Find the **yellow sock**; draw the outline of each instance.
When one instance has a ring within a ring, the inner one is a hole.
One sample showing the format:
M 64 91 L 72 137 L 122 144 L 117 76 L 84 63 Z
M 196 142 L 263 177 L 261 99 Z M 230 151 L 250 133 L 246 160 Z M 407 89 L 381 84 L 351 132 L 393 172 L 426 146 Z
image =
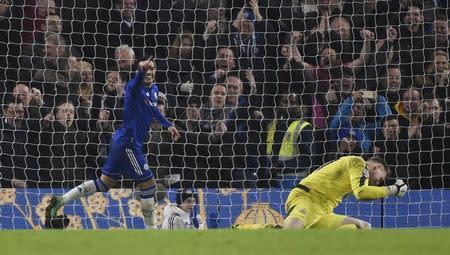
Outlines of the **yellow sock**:
M 357 228 L 357 226 L 353 224 L 346 224 L 345 225 L 341 225 L 341 226 L 337 228 L 340 230 L 356 230 Z

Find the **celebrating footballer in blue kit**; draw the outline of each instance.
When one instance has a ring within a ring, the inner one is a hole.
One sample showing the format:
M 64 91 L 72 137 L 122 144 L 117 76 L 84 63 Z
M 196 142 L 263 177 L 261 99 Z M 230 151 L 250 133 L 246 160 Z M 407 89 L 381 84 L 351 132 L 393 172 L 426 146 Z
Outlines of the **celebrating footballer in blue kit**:
M 87 196 L 96 192 L 106 192 L 115 185 L 117 180 L 123 176 L 132 179 L 141 190 L 141 208 L 147 228 L 155 228 L 154 218 L 155 204 L 154 197 L 156 190 L 156 182 L 151 170 L 148 166 L 145 156 L 142 151 L 142 146 L 154 119 L 158 120 L 165 129 L 166 127 L 175 141 L 180 137 L 178 131 L 173 124 L 169 122 L 159 110 L 157 106 L 158 94 L 158 88 L 154 82 L 155 72 L 155 64 L 152 58 L 139 63 L 140 69 L 132 80 L 128 81 L 125 88 L 125 98 L 123 122 L 122 126 L 114 133 L 111 142 L 109 155 L 103 167 L 100 179 L 87 181 L 74 188 L 60 197 L 53 196 L 48 207 L 46 209 L 46 221 L 56 217 L 57 211 L 65 204 L 83 196 Z

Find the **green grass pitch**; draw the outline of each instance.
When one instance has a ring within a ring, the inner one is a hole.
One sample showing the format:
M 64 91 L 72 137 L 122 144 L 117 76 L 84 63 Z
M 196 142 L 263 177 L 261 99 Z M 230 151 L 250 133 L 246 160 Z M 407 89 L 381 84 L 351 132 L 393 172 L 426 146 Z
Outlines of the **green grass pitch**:
M 148 231 L 130 230 L 84 231 L 33 231 L 29 230 L 17 231 L 0 231 L 0 254 L 10 255 L 15 254 L 75 255 L 96 254 L 102 255 L 115 254 L 128 255 L 143 254 L 156 255 L 169 254 L 173 255 L 198 254 L 218 255 L 247 254 L 286 254 L 293 255 L 308 254 L 341 255 L 356 254 L 364 255 L 369 254 L 393 254 L 397 255 L 406 254 L 410 255 L 415 254 L 450 254 L 450 229 L 393 229 L 391 230 L 354 231 L 347 230 L 335 231 L 310 230 L 306 231 L 256 230 L 219 230 L 197 231 Z

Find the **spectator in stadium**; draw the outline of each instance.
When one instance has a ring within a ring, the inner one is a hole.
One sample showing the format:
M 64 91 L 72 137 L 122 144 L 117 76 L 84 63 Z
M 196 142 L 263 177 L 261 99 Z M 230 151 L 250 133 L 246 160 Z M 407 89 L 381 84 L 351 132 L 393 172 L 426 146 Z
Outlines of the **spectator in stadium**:
M 375 33 L 377 38 L 382 38 L 386 36 L 386 29 L 388 22 L 388 10 L 391 11 L 391 9 L 388 9 L 388 5 L 387 1 L 363 0 L 350 1 L 352 2 L 347 1 L 344 3 L 342 13 L 344 16 L 349 18 L 355 29 L 362 29 L 366 28 L 370 30 Z
M 420 126 L 421 118 L 420 120 L 421 108 L 421 101 L 422 97 L 418 90 L 414 88 L 409 88 L 402 92 L 401 99 L 395 106 L 395 111 L 399 116 L 399 124 L 401 129 L 399 135 L 400 139 L 408 140 L 414 138 L 420 138 Z
M 46 22 L 41 25 L 41 30 L 44 32 L 56 33 L 58 34 L 62 32 L 62 22 L 60 17 L 56 14 L 48 14 L 46 18 Z
M 30 132 L 30 135 L 36 136 L 41 129 L 40 123 L 40 119 L 47 113 L 47 109 L 44 104 L 43 100 L 43 96 L 40 90 L 36 88 L 29 88 L 26 84 L 22 83 L 17 83 L 12 92 L 14 100 L 14 102 L 19 103 L 24 107 L 25 115 L 26 125 Z
M 371 225 L 366 221 L 343 215 L 338 215 L 333 213 L 333 209 L 340 203 L 345 195 L 352 194 L 359 200 L 373 200 L 390 196 L 402 197 L 408 191 L 408 187 L 401 179 L 397 179 L 394 185 L 379 187 L 391 173 L 388 164 L 382 159 L 377 157 L 369 158 L 366 162 L 362 157 L 354 156 L 346 156 L 330 163 L 327 163 L 301 181 L 290 193 L 285 204 L 285 208 L 287 215 L 284 221 L 284 229 L 371 229 Z
M 361 90 L 353 92 L 351 97 L 347 98 L 340 106 L 338 112 L 331 122 L 329 132 L 329 136 L 332 141 L 336 141 L 340 140 L 338 136 L 338 130 L 342 128 L 349 128 L 355 132 L 358 142 L 361 146 L 363 152 L 367 153 L 372 151 L 373 142 L 375 139 L 378 128 L 381 127 L 381 120 L 392 113 L 384 97 L 376 94 L 378 93 L 371 91 L 364 91 Z
M 136 61 L 135 54 L 134 50 L 129 46 L 129 45 L 126 44 L 118 46 L 115 50 L 115 53 L 114 53 L 121 80 L 125 82 L 126 82 L 130 79 L 130 75 L 135 68 L 134 65 Z
M 100 109 L 98 115 L 98 119 L 96 125 L 96 131 L 100 132 L 99 136 L 100 144 L 99 143 L 98 154 L 102 161 L 107 159 L 108 151 L 108 146 L 110 142 L 112 134 L 116 129 L 122 125 L 123 116 L 124 100 L 124 90 L 125 84 L 120 78 L 119 71 L 109 71 L 106 75 L 105 91 L 101 99 Z
M 290 70 L 291 68 L 291 62 L 294 56 L 292 52 L 293 50 L 293 49 L 290 43 L 284 43 L 280 48 L 280 55 L 281 55 L 278 59 L 278 67 L 279 69 Z
M 233 153 L 234 171 L 233 180 L 256 181 L 257 173 L 259 163 L 257 155 L 260 138 L 262 112 L 257 109 L 258 102 L 256 95 L 256 84 L 255 79 L 251 71 L 247 70 L 245 73 L 246 83 L 244 88 L 244 83 L 238 73 L 228 73 L 226 79 L 227 92 L 226 105 L 231 109 L 226 121 L 227 131 L 233 133 L 233 139 L 230 141 L 233 145 Z M 250 184 L 244 183 L 245 188 Z
M 338 159 L 341 157 L 346 156 L 353 155 L 357 155 L 361 154 L 361 148 L 358 144 L 358 139 L 357 141 L 356 133 L 349 128 L 341 128 L 338 132 L 338 137 L 341 139 L 337 142 L 337 146 L 332 147 L 327 149 L 326 157 L 325 158 L 325 162 L 327 162 Z
M 442 126 L 443 123 L 441 121 L 442 107 L 441 107 L 438 99 L 425 99 L 421 104 L 421 115 L 422 133 L 426 133 L 429 134 L 427 132 L 422 129 L 424 129 L 432 127 L 434 128 L 440 126 Z M 436 135 L 438 134 L 432 134 L 432 136 Z M 429 131 L 433 131 L 431 130 L 426 130 Z
M 446 98 L 446 89 L 450 82 L 450 77 L 449 58 L 447 53 L 441 50 L 437 50 L 432 54 L 431 61 L 425 71 L 424 76 L 415 76 L 415 87 L 422 88 L 422 97 L 425 99 L 431 99 L 437 97 L 441 99 Z M 443 91 L 443 94 L 438 93 Z
M 194 35 L 189 31 L 186 30 L 176 36 L 169 48 L 169 54 L 168 59 L 161 59 L 156 61 L 158 69 L 156 79 L 158 83 L 164 83 L 164 90 L 166 93 L 169 105 L 171 109 L 174 109 L 174 113 L 177 119 L 183 114 L 184 110 L 187 106 L 187 101 L 190 95 L 201 96 L 203 79 L 201 72 L 201 63 L 202 65 L 201 55 L 196 54 L 194 44 Z
M 353 132 L 349 129 L 344 128 L 339 131 L 339 132 L 338 136 L 341 138 L 338 143 L 337 154 L 336 160 L 337 159 L 345 155 L 356 155 L 361 152 L 360 148 L 358 145 L 358 141 L 357 141 L 355 133 Z
M 188 107 L 186 108 L 184 116 L 180 119 L 176 119 L 177 126 L 180 126 L 182 130 L 183 130 L 189 133 L 195 133 L 200 132 L 200 116 L 201 102 L 194 97 L 190 97 L 188 101 Z
M 216 55 L 211 51 L 215 51 L 215 46 L 217 46 L 219 41 L 219 37 L 224 34 L 228 33 L 229 22 L 227 20 L 225 15 L 226 13 L 224 7 L 219 6 L 216 8 L 208 8 L 207 13 L 207 18 L 206 27 L 204 32 L 202 38 L 205 44 L 205 56 Z
M 349 21 L 343 16 L 333 16 L 329 18 L 330 22 L 330 31 L 327 39 L 326 40 L 331 42 L 335 42 L 337 41 L 341 43 L 342 57 L 342 62 L 346 62 L 353 61 L 351 54 L 353 54 L 360 51 L 363 45 L 360 43 L 361 39 L 356 37 L 358 34 L 353 35 L 353 29 Z
M 81 76 L 81 82 L 86 83 L 92 83 L 94 82 L 93 71 L 93 67 L 89 62 L 83 61 L 79 60 L 81 61 L 78 61 L 78 68 L 80 72 Z
M 340 106 L 347 98 L 351 97 L 352 93 L 355 89 L 355 79 L 353 70 L 344 66 L 342 68 L 334 69 L 332 72 L 332 77 L 330 89 L 323 95 L 316 95 L 315 99 L 316 99 L 312 114 L 313 123 L 317 124 L 315 131 L 315 142 L 318 155 L 319 154 L 324 154 L 328 151 L 332 152 L 336 152 L 337 150 L 346 148 L 345 144 L 353 144 L 351 139 L 342 142 L 343 138 L 337 141 L 330 141 L 327 137 L 327 129 L 323 128 L 317 128 L 324 122 L 328 128 L 329 127 Z M 356 143 L 354 144 L 358 146 L 355 151 L 360 151 L 360 146 Z M 354 130 L 351 137 L 355 139 L 356 137 Z M 331 157 L 333 158 L 341 154 L 338 150 L 338 154 Z M 320 155 L 317 159 L 320 160 Z
M 239 68 L 244 70 L 249 68 L 253 70 L 271 69 L 276 68 L 275 62 L 276 50 L 277 39 L 275 37 L 274 30 L 270 23 L 266 22 L 261 14 L 257 0 L 250 0 L 248 3 L 249 6 L 244 6 L 239 12 L 236 18 L 232 23 L 230 27 L 230 34 L 221 40 L 225 43 L 229 41 L 233 49 L 238 62 Z
M 441 108 L 438 99 L 429 99 L 422 102 L 421 107 L 422 108 L 420 132 L 421 132 L 420 145 L 420 154 L 418 154 L 420 158 L 420 178 L 419 180 L 420 188 L 439 188 L 443 186 L 442 177 L 445 173 L 444 167 L 445 158 L 442 152 L 445 151 L 445 127 L 440 121 Z
M 46 17 L 51 14 L 56 14 L 57 8 L 54 0 L 25 0 L 24 5 L 24 10 L 23 10 L 25 17 L 23 21 L 23 29 L 22 34 L 23 42 L 32 44 L 38 41 L 34 37 L 36 31 L 41 29 L 43 24 L 46 22 Z
M 50 107 L 54 105 L 61 98 L 66 98 L 70 93 L 70 89 L 81 80 L 77 59 L 70 55 L 69 46 L 65 40 L 59 34 L 47 34 L 45 40 L 45 46 L 42 53 L 38 56 L 34 56 L 38 59 L 37 65 L 33 66 L 33 70 L 35 70 L 32 81 L 39 82 L 42 87 L 38 87 L 44 95 L 44 103 Z M 70 100 L 76 100 L 73 96 Z
M 206 173 L 203 168 L 208 168 L 207 166 L 208 162 L 205 161 L 205 157 L 209 157 L 210 153 L 218 152 L 219 148 L 214 145 L 209 143 L 215 143 L 216 138 L 209 133 L 201 132 L 201 118 L 202 104 L 199 97 L 191 96 L 188 100 L 188 106 L 181 118 L 175 120 L 175 124 L 181 132 L 181 138 L 178 143 L 173 143 L 174 149 L 184 152 L 176 155 L 172 155 L 171 160 L 172 164 L 180 168 L 181 178 L 182 187 L 192 186 L 194 182 L 203 183 L 207 180 Z M 176 172 L 171 169 L 171 174 L 179 174 Z M 211 167 L 216 168 L 216 165 L 211 165 Z M 178 156 L 182 156 L 181 160 Z M 177 149 L 176 146 L 180 146 Z M 179 162 L 175 162 L 176 159 Z
M 107 41 L 102 43 L 107 43 L 108 51 L 108 56 L 112 57 L 111 50 L 122 45 L 128 45 L 133 49 L 136 54 L 136 58 L 140 59 L 146 56 L 146 47 L 153 45 L 151 44 L 146 44 L 146 40 L 149 36 L 147 32 L 149 27 L 146 21 L 146 12 L 136 8 L 136 0 L 114 0 L 112 8 L 104 17 L 99 17 L 105 19 L 106 23 L 100 23 L 99 31 L 107 31 Z M 100 26 L 107 23 L 107 28 L 105 29 Z
M 35 88 L 30 89 L 26 84 L 22 83 L 17 83 L 13 90 L 13 95 L 17 103 L 21 103 L 24 107 L 31 105 L 38 106 L 42 106 L 44 103 L 41 91 Z
M 93 67 L 90 62 L 79 60 L 77 68 L 80 74 L 81 78 L 81 82 L 72 88 L 71 89 L 71 93 L 76 95 L 77 97 L 76 105 L 78 118 L 77 123 L 78 128 L 84 130 L 96 130 L 96 125 L 97 119 L 93 119 L 98 116 L 102 106 L 102 96 L 104 89 L 104 85 L 94 81 L 94 72 Z
M 443 109 L 439 100 L 435 98 L 433 99 L 429 99 L 425 101 L 427 109 L 423 112 L 426 113 L 422 116 L 424 119 L 425 123 L 430 123 L 430 125 L 440 125 L 444 124 L 444 119 L 442 115 L 443 113 Z
M 227 89 L 226 106 L 233 108 L 234 108 L 238 107 L 239 101 L 240 96 L 243 94 L 244 87 L 243 83 L 240 78 L 238 73 L 228 73 L 226 77 L 225 84 L 226 82 Z M 252 86 L 256 87 L 255 82 L 253 77 L 252 83 L 253 82 Z M 251 72 L 247 72 L 251 75 L 252 75 Z
M 329 44 L 334 46 L 335 48 L 329 46 L 323 45 L 320 51 L 320 56 L 318 66 L 312 65 L 303 61 L 302 57 L 300 61 L 304 66 L 308 70 L 315 72 L 316 78 L 328 77 L 328 80 L 330 76 L 329 72 L 331 67 L 335 67 L 342 64 L 348 67 L 353 68 L 362 68 L 364 65 L 366 57 L 363 57 L 372 51 L 370 44 L 370 40 L 374 39 L 374 35 L 372 31 L 366 30 L 360 31 L 360 35 L 364 40 L 364 45 L 362 48 L 358 58 L 347 62 L 341 62 L 345 60 L 341 58 L 339 52 L 341 51 L 339 43 Z M 326 73 L 321 74 L 325 71 Z
M 421 129 L 422 123 L 421 117 L 422 111 L 421 95 L 417 89 L 413 88 L 408 88 L 402 92 L 401 100 L 395 105 L 395 113 L 399 115 L 398 120 L 400 128 L 399 136 L 399 140 L 405 144 L 400 147 L 405 157 L 404 164 L 405 169 L 403 175 L 407 175 L 409 177 L 408 181 L 412 188 L 420 188 L 420 177 L 421 153 L 422 147 L 421 149 L 422 127 Z
M 324 95 L 329 90 L 332 70 L 341 68 L 341 58 L 337 51 L 330 46 L 332 44 L 323 46 L 320 52 L 319 65 L 317 66 L 306 63 L 295 46 L 291 49 L 294 56 L 293 60 L 297 63 L 294 63 L 299 66 L 294 69 L 305 69 L 313 77 L 314 81 L 318 81 L 316 86 L 306 86 L 304 93 L 311 94 L 314 119 L 314 126 L 321 128 L 327 128 L 325 120 L 328 116 L 326 116 L 326 111 L 313 110 L 316 108 L 323 108 L 326 104 Z M 371 39 L 373 39 L 374 34 L 368 30 L 361 31 L 361 35 L 364 39 L 364 45 L 361 51 L 359 58 L 353 61 L 342 64 L 345 66 L 352 69 L 354 73 L 358 72 L 364 65 L 367 58 L 363 56 L 371 51 Z M 340 42 L 336 43 L 332 43 L 333 47 L 340 47 Z
M 179 189 L 176 194 L 176 204 L 168 204 L 164 209 L 164 218 L 163 223 L 161 229 L 189 229 L 202 228 L 198 222 L 197 215 L 192 215 L 193 210 L 197 200 L 197 195 L 190 190 Z
M 333 70 L 332 76 L 332 80 L 331 85 L 328 91 L 325 95 L 325 105 L 323 105 L 322 111 L 327 112 L 329 116 L 335 116 L 338 111 L 338 107 L 348 98 L 352 95 L 352 91 L 354 91 L 355 87 L 355 79 L 354 75 L 353 70 L 347 67 L 343 66 L 342 68 Z M 326 120 L 328 125 L 331 121 L 331 117 Z M 318 110 L 317 105 L 315 110 Z
M 55 13 L 51 13 L 46 16 L 43 23 L 40 26 L 34 33 L 34 39 L 36 43 L 45 43 L 45 38 L 46 34 L 51 33 L 53 33 L 61 35 L 62 29 L 62 22 L 60 17 Z
M 399 53 L 393 58 L 399 62 L 402 75 L 408 81 L 407 84 L 411 84 L 411 82 L 416 76 L 420 76 L 424 74 L 424 68 L 425 56 L 430 55 L 425 51 L 424 32 L 423 2 L 413 0 L 409 6 L 406 15 L 399 26 L 399 36 L 395 43 L 394 51 Z
M 196 138 L 198 146 L 196 148 L 197 152 L 200 157 L 197 157 L 197 168 L 202 169 L 202 172 L 198 171 L 196 172 L 196 176 L 203 180 L 215 181 L 216 182 L 222 179 L 227 181 L 231 180 L 231 177 L 220 173 L 221 170 L 227 167 L 232 167 L 232 160 L 227 154 L 225 158 L 222 152 L 223 143 L 228 147 L 232 146 L 232 133 L 227 132 L 226 121 L 229 115 L 231 108 L 226 107 L 226 98 L 227 92 L 226 85 L 222 83 L 216 83 L 212 89 L 207 104 L 204 104 L 200 110 L 200 132 Z M 226 152 L 232 151 L 230 147 Z M 222 165 L 221 161 L 224 161 Z
M 302 104 L 299 96 L 295 94 L 292 94 L 282 97 L 283 102 L 280 104 L 286 107 L 280 113 L 286 117 L 278 121 L 281 123 L 277 123 L 277 127 L 283 127 L 284 134 L 281 141 L 275 141 L 273 142 L 281 145 L 278 153 L 278 160 L 276 168 L 282 173 L 295 173 L 302 176 L 309 174 L 309 169 L 312 164 L 312 157 L 315 152 L 313 143 L 313 126 L 307 120 L 305 113 L 305 108 Z
M 21 104 L 26 107 L 30 105 L 41 107 L 44 104 L 41 91 L 36 88 L 32 88 L 30 92 L 30 89 L 26 84 L 22 83 L 17 83 L 13 90 L 13 98 L 14 96 L 16 102 Z
M 1 175 L 0 184 L 1 188 L 14 187 L 20 188 L 22 187 L 26 187 L 26 181 L 29 177 L 30 180 L 39 180 L 31 175 L 31 168 L 36 167 L 35 162 L 32 165 L 36 149 L 34 145 L 37 141 L 36 139 L 32 140 L 27 128 L 25 116 L 25 109 L 21 102 L 7 101 L 3 105 L 3 117 L 0 123 L 0 140 L 2 141 L 0 147 L 1 151 L 0 162 Z
M 101 108 L 98 119 L 97 126 L 101 132 L 113 133 L 115 129 L 121 125 L 124 105 L 124 92 L 125 84 L 121 79 L 118 71 L 109 71 L 106 75 L 105 93 L 102 95 L 101 104 Z
M 23 8 L 19 3 L 13 4 L 11 0 L 3 0 L 0 9 L 0 32 L 3 36 L 0 37 L 0 54 L 0 81 L 11 80 L 22 80 L 18 75 L 17 69 L 19 68 L 18 60 L 20 57 L 21 51 L 20 51 L 22 40 L 21 36 L 23 15 Z M 4 92 L 12 88 L 6 87 L 0 86 L 0 92 Z
M 66 188 L 84 181 L 95 176 L 95 171 L 87 171 L 86 155 L 96 155 L 89 143 L 89 133 L 86 131 L 77 130 L 75 125 L 76 119 L 76 110 L 72 102 L 63 100 L 57 103 L 53 113 L 54 119 L 47 128 L 41 134 L 41 140 L 40 148 L 41 156 L 39 159 L 39 177 L 43 186 L 50 186 L 56 188 Z
M 397 115 L 392 114 L 387 116 L 383 121 L 383 125 L 381 128 L 380 132 L 377 133 L 377 137 L 374 144 L 374 155 L 378 156 L 382 158 L 390 165 L 395 166 L 392 174 L 394 178 L 408 178 L 407 162 L 408 158 L 406 153 L 408 149 L 406 143 L 399 138 L 400 128 L 398 119 Z
M 227 47 L 219 46 L 217 49 L 217 54 L 212 65 L 208 64 L 211 63 L 208 61 L 204 64 L 207 66 L 205 74 L 205 79 L 207 84 L 213 84 L 217 82 L 223 82 L 226 76 L 227 72 L 234 70 L 237 66 L 236 61 L 235 54 L 231 48 Z M 203 90 L 204 94 L 202 95 L 209 95 L 210 90 Z
M 269 171 L 276 173 L 275 169 L 277 165 L 279 152 L 281 147 L 282 140 L 287 127 L 285 120 L 288 116 L 287 117 L 288 96 L 286 95 L 280 94 L 276 96 L 276 104 L 274 110 L 274 115 L 270 120 L 269 118 L 262 123 L 265 127 L 263 134 L 265 134 L 264 139 L 266 148 L 265 149 L 266 162 L 265 165 L 268 169 L 268 173 L 266 177 L 270 176 Z
M 83 82 L 79 85 L 79 89 L 77 95 L 79 101 L 79 105 L 76 108 L 76 114 L 78 119 L 76 124 L 78 129 L 87 131 L 91 130 L 95 127 L 92 117 L 93 103 L 93 99 L 94 93 L 92 83 Z
M 66 203 L 87 195 L 97 192 L 105 192 L 115 185 L 118 179 L 122 176 L 132 178 L 141 190 L 141 199 L 140 201 L 145 223 L 148 228 L 153 228 L 155 225 L 154 220 L 155 204 L 154 197 L 156 190 L 156 182 L 149 168 L 142 150 L 143 142 L 148 133 L 154 117 L 165 127 L 167 127 L 175 141 L 179 138 L 178 130 L 164 117 L 157 107 L 158 91 L 156 84 L 154 83 L 155 71 L 155 64 L 150 57 L 148 60 L 139 62 L 140 70 L 131 81 L 127 83 L 125 94 L 124 121 L 122 127 L 118 129 L 113 137 L 109 156 L 103 167 L 102 174 L 100 178 L 96 180 L 87 181 L 72 189 L 61 197 L 53 196 L 48 207 L 46 209 L 46 218 L 49 219 L 56 217 L 58 210 Z
M 437 11 L 435 20 L 433 24 L 433 36 L 432 37 L 428 36 L 425 38 L 427 46 L 427 48 L 436 48 L 444 51 L 448 53 L 450 53 L 449 48 L 450 50 L 450 42 L 449 38 L 450 34 L 450 22 L 447 17 L 447 13 L 443 12 L 442 9 L 438 9 Z
M 398 66 L 394 65 L 389 65 L 387 68 L 387 77 L 381 77 L 380 81 L 380 85 L 377 90 L 378 94 L 386 98 L 388 104 L 391 110 L 394 111 L 394 106 L 399 101 L 402 85 L 402 76 L 401 71 Z
M 391 149 L 398 146 L 390 146 L 383 143 L 390 142 L 397 142 L 399 139 L 400 128 L 398 120 L 396 115 L 392 114 L 393 115 L 388 115 L 383 121 L 383 125 L 381 128 L 381 132 L 378 133 L 375 145 L 374 150 L 375 153 L 379 153 L 386 152 L 386 150 Z M 392 162 L 394 161 L 390 161 L 388 162 Z
M 308 8 L 304 8 L 305 15 L 304 28 L 305 26 L 304 39 L 305 44 L 302 52 L 306 62 L 314 65 L 318 65 L 317 55 L 320 55 L 320 44 L 326 40 L 329 36 L 330 24 L 330 17 L 341 13 L 341 7 L 340 1 L 336 0 L 316 0 L 316 3 L 312 6 L 308 6 Z
M 220 134 L 228 130 L 225 124 L 225 121 L 229 114 L 230 108 L 226 108 L 226 100 L 227 90 L 225 85 L 221 83 L 216 83 L 213 87 L 210 95 L 208 104 L 201 108 L 200 114 L 201 118 L 201 124 L 200 124 L 202 132 L 206 132 L 214 134 Z

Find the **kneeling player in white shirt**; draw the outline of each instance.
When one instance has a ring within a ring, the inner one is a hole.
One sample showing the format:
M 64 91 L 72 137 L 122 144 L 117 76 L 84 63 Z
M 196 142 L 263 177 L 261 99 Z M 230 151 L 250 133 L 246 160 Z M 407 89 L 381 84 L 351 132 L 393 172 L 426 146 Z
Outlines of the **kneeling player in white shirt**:
M 193 229 L 197 228 L 193 223 L 191 213 L 196 202 L 196 194 L 189 190 L 180 189 L 176 195 L 176 204 L 168 204 L 164 209 L 164 218 L 163 223 L 161 229 Z M 199 224 L 198 228 L 202 228 L 201 225 L 203 224 Z M 201 221 L 200 219 L 197 220 Z

